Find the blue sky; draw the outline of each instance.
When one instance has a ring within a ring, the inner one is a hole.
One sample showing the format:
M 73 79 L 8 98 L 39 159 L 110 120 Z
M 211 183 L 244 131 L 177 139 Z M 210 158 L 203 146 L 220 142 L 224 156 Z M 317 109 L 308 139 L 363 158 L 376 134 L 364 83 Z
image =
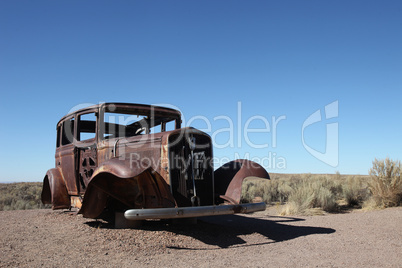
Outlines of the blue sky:
M 21 181 L 41 181 L 47 169 L 54 167 L 56 124 L 59 119 L 75 106 L 84 103 L 96 104 L 102 102 L 164 103 L 178 107 L 187 121 L 193 118 L 191 126 L 206 129 L 206 122 L 195 117 L 203 116 L 211 122 L 210 135 L 214 135 L 216 144 L 221 145 L 229 141 L 231 132 L 218 132 L 230 124 L 217 116 L 225 116 L 235 122 L 233 132 L 234 146 L 214 149 L 215 157 L 220 160 L 242 157 L 260 159 L 269 172 L 288 173 L 322 173 L 367 174 L 373 158 L 386 158 L 401 159 L 402 137 L 401 115 L 402 75 L 402 1 L 106 1 L 0 1 L 0 80 L 2 121 L 0 135 L 0 182 Z M 319 109 L 323 120 L 304 128 L 304 141 L 307 146 L 322 154 L 326 154 L 326 144 L 338 149 L 330 157 L 337 160 L 337 165 L 330 165 L 312 155 L 302 143 L 302 128 L 305 121 Z M 249 118 L 248 128 L 263 129 L 269 123 L 270 131 L 248 134 L 248 140 L 255 144 L 268 144 L 267 148 L 254 148 L 246 143 L 244 129 Z M 325 118 L 325 106 L 337 101 L 337 117 Z M 336 141 L 327 135 L 327 125 L 337 126 Z M 275 135 L 273 129 L 273 119 L 286 118 L 277 123 Z

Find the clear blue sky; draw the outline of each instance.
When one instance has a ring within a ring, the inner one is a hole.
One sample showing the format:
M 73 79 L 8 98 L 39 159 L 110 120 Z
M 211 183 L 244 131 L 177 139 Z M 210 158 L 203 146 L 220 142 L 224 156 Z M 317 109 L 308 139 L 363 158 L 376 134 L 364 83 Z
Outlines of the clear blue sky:
M 234 122 L 234 146 L 214 149 L 217 159 L 245 157 L 262 159 L 269 172 L 290 173 L 324 173 L 367 174 L 373 159 L 389 157 L 401 160 L 402 138 L 402 1 L 16 1 L 0 1 L 0 87 L 1 93 L 0 170 L 0 182 L 21 181 L 41 181 L 47 169 L 54 167 L 56 122 L 73 107 L 80 104 L 106 102 L 164 103 L 177 106 L 188 120 L 202 115 L 213 124 L 209 134 L 214 136 L 216 145 L 222 145 L 230 139 L 230 132 L 218 132 L 230 124 L 216 116 L 226 116 Z M 302 128 L 305 121 L 320 108 L 323 120 L 304 128 L 304 142 L 311 148 L 325 154 L 325 142 L 332 142 L 338 165 L 329 165 L 313 156 L 303 145 Z M 249 128 L 264 128 L 263 117 L 270 125 L 270 131 L 249 134 L 248 139 L 255 144 L 270 144 L 267 148 L 253 148 L 247 144 L 242 131 L 249 118 L 260 116 L 248 124 Z M 338 100 L 337 117 L 325 119 L 324 107 Z M 336 141 L 326 139 L 327 122 L 338 128 Z M 191 125 L 205 130 L 206 124 L 200 119 L 194 119 Z M 277 119 L 281 116 L 287 117 L 278 123 L 274 136 L 272 116 Z

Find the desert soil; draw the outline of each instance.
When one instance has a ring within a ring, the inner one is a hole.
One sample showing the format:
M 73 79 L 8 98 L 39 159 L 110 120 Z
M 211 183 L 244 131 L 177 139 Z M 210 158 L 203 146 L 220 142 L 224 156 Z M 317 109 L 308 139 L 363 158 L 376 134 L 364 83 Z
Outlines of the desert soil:
M 302 217 L 285 217 L 275 216 L 275 208 L 271 208 L 267 211 L 245 216 L 218 216 L 199 219 L 196 225 L 173 224 L 162 221 L 148 221 L 139 229 L 114 229 L 105 222 L 100 222 L 64 211 L 39 210 L 19 211 L 0 211 L 0 267 L 167 267 L 357 267 L 402 267 L 402 207 L 368 212 L 356 211 L 349 213 Z

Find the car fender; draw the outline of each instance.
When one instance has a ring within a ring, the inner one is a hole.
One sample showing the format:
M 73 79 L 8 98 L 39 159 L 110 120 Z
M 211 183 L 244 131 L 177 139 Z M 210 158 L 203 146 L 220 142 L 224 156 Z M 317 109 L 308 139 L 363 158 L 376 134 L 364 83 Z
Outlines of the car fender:
M 239 204 L 241 198 L 242 184 L 245 178 L 250 177 L 257 177 L 266 179 L 270 179 L 268 172 L 262 166 L 255 162 L 245 159 L 239 159 L 227 163 L 223 165 L 214 172 L 214 180 L 215 192 L 223 199 L 233 204 Z
M 108 197 L 116 199 L 127 208 L 147 208 L 170 207 L 174 207 L 176 204 L 168 185 L 160 174 L 150 167 L 145 169 L 131 169 L 123 161 L 116 159 L 111 159 L 100 166 L 96 169 L 87 187 L 83 200 L 82 206 L 79 213 L 88 218 L 98 218 L 107 205 Z
M 42 191 L 41 195 L 41 199 L 43 204 L 51 204 L 53 209 L 67 209 L 71 206 L 69 194 L 68 194 L 65 182 L 59 169 L 57 167 L 52 169 L 48 170 L 44 178 Z

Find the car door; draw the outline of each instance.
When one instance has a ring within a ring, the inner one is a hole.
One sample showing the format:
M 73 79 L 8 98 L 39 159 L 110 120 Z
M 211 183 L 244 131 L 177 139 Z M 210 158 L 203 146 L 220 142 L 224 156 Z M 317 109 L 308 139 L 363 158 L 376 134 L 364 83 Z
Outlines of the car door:
M 98 114 L 96 110 L 91 111 L 87 111 L 83 113 L 77 114 L 77 138 L 75 150 L 76 168 L 76 181 L 78 187 L 80 195 L 84 193 L 90 180 L 95 170 L 98 165 L 97 152 L 97 122 Z
M 65 182 L 67 190 L 69 195 L 78 195 L 78 192 L 76 180 L 76 163 L 75 159 L 76 155 L 76 149 L 74 145 L 75 141 L 74 137 L 75 133 L 75 119 L 74 115 L 70 115 L 70 116 L 60 121 L 57 127 L 57 140 L 55 160 L 56 160 L 56 166 L 61 172 Z

